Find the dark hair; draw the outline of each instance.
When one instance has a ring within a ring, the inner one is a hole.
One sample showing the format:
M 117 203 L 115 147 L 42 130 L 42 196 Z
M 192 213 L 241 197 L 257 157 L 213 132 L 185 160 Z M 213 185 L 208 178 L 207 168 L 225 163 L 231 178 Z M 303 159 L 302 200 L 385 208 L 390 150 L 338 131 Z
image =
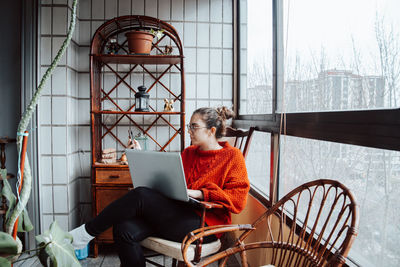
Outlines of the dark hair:
M 226 120 L 234 117 L 235 113 L 231 110 L 228 108 L 224 106 L 216 108 L 212 108 L 206 107 L 200 108 L 194 111 L 192 115 L 197 114 L 201 115 L 202 119 L 206 124 L 206 128 L 210 129 L 213 127 L 217 128 L 216 129 L 216 138 L 220 138 L 224 136 L 226 131 Z

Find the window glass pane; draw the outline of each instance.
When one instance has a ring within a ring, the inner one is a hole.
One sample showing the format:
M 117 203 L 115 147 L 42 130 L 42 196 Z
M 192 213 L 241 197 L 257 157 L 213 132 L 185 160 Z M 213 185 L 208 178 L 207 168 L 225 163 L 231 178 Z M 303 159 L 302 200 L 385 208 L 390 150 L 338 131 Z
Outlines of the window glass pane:
M 246 158 L 246 163 L 248 174 L 249 179 L 252 187 L 254 188 L 262 194 L 267 197 L 269 196 L 269 180 L 270 166 L 270 149 L 271 137 L 270 133 L 255 131 L 251 142 L 250 147 L 248 154 Z
M 286 112 L 317 111 L 346 110 L 375 109 L 400 107 L 400 17 L 397 12 L 400 8 L 400 1 L 394 0 L 325 0 L 307 0 L 295 1 L 285 0 L 283 9 L 284 15 L 283 35 L 285 40 L 284 48 L 285 52 L 284 64 L 285 72 L 284 92 L 278 92 L 278 110 Z
M 341 182 L 353 192 L 360 207 L 360 215 L 359 232 L 350 251 L 349 258 L 362 266 L 400 266 L 400 248 L 398 244 L 400 239 L 400 217 L 398 197 L 400 190 L 400 152 L 377 149 L 294 137 L 284 136 L 281 140 L 281 147 L 279 195 L 281 197 L 296 187 L 306 182 L 323 178 L 337 180 Z
M 241 115 L 246 114 L 267 114 L 272 112 L 272 0 L 241 0 L 239 8 L 240 10 L 240 106 L 239 112 Z

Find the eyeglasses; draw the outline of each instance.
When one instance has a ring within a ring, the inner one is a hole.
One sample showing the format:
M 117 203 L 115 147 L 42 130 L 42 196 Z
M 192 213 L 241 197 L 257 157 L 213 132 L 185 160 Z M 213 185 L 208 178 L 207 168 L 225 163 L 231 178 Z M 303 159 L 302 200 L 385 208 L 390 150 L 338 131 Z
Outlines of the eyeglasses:
M 186 126 L 188 130 L 189 132 L 189 130 L 191 131 L 195 131 L 195 130 L 203 128 L 207 128 L 208 127 L 203 127 L 191 124 L 187 124 Z

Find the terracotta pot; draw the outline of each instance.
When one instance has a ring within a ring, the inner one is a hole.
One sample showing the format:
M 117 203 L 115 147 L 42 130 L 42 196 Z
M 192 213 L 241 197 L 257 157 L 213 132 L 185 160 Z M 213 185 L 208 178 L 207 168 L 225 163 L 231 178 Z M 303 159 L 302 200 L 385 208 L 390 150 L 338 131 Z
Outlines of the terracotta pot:
M 154 36 L 150 33 L 141 31 L 133 31 L 126 33 L 126 35 L 128 42 L 128 46 L 130 53 L 135 54 L 144 54 L 146 55 L 150 54 L 151 49 Z

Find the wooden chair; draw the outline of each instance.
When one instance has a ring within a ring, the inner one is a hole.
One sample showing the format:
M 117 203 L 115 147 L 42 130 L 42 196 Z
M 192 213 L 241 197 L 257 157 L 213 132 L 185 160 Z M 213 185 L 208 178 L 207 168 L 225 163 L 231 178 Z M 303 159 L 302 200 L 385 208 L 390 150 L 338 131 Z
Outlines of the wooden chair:
M 253 224 L 243 225 L 214 226 L 196 230 L 187 235 L 183 242 L 182 249 L 183 257 L 187 266 L 205 266 L 220 259 L 220 266 L 225 266 L 228 257 L 236 253 L 240 254 L 242 266 L 248 266 L 246 251 L 263 248 L 261 253 L 265 253 L 265 257 L 273 266 L 342 266 L 345 262 L 346 257 L 357 234 L 359 219 L 358 207 L 352 193 L 338 181 L 328 180 L 316 180 L 302 185 L 291 191 L 263 214 Z M 239 230 L 245 231 L 238 238 L 235 245 L 214 255 L 204 258 L 195 265 L 186 254 L 189 246 L 198 239 L 208 235 L 230 232 Z M 258 227 L 266 230 L 266 239 L 255 242 L 245 242 L 245 239 Z
M 249 130 L 247 130 L 235 129 L 231 127 L 227 127 L 225 135 L 221 140 L 225 140 L 227 141 L 233 146 L 241 150 L 245 159 L 246 159 L 253 134 L 256 128 L 251 126 Z
M 182 243 L 175 242 L 157 237 L 149 237 L 141 242 L 141 245 L 146 248 L 169 257 L 173 258 L 172 266 L 176 266 L 178 260 L 178 266 L 184 266 L 181 248 Z M 202 238 L 200 238 L 196 245 L 188 246 L 186 253 L 187 259 L 196 262 L 200 261 L 200 258 L 206 256 L 213 254 L 219 251 L 221 244 L 220 240 L 204 244 L 202 242 Z M 253 127 L 246 131 L 245 130 L 235 129 L 227 127 L 226 138 L 233 138 L 233 144 L 232 145 L 238 148 L 242 151 L 244 157 L 246 157 L 248 152 L 253 133 L 256 128 Z M 202 201 L 200 209 L 202 210 L 201 223 L 202 229 L 205 225 L 205 214 L 208 209 L 223 208 L 222 205 L 214 203 Z M 163 266 L 147 258 L 146 261 L 156 266 Z M 227 140 L 228 142 L 232 140 Z

